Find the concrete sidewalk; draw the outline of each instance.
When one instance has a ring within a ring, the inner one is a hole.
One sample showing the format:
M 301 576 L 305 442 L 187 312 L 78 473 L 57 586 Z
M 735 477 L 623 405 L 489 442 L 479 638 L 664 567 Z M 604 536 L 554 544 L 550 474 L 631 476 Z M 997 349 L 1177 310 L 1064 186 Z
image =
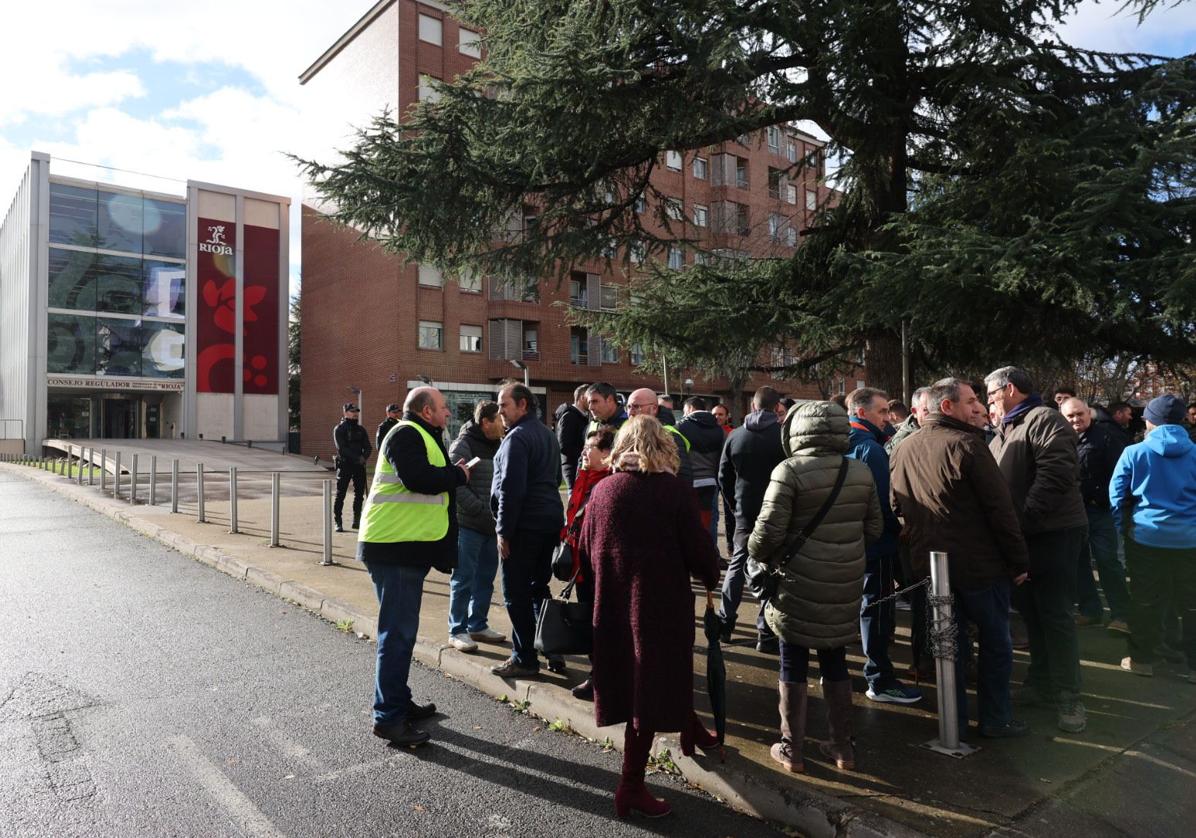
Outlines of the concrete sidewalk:
M 875 705 L 863 696 L 862 678 L 857 680 L 856 708 L 857 772 L 839 773 L 818 757 L 814 741 L 827 735 L 820 691 L 812 677 L 805 776 L 777 771 L 767 752 L 777 737 L 777 660 L 754 651 L 754 607 L 745 603 L 734 643 L 726 649 L 729 712 L 726 763 L 699 754 L 693 759 L 682 757 L 674 734 L 660 736 L 653 750 L 667 749 L 684 778 L 740 809 L 811 835 L 972 835 L 1005 832 L 1053 834 L 1072 817 L 1091 835 L 1120 834 L 1125 825 L 1101 810 L 1102 801 L 1125 815 L 1125 801 L 1112 802 L 1101 784 L 1123 776 L 1168 787 L 1196 778 L 1196 738 L 1189 724 L 1196 715 L 1196 687 L 1165 677 L 1141 679 L 1118 670 L 1125 643 L 1097 628 L 1080 631 L 1089 729 L 1073 737 L 1056 731 L 1051 710 L 1023 710 L 1033 734 L 1021 740 L 979 741 L 982 751 L 960 761 L 917 747 L 937 735 L 933 684 L 920 706 Z M 228 499 L 206 501 L 207 524 L 196 523 L 194 499 L 182 504 L 176 516 L 163 506 L 130 505 L 29 466 L 0 466 L 41 482 L 203 562 L 300 604 L 334 622 L 351 620 L 354 630 L 374 637 L 377 611 L 372 586 L 363 566 L 353 561 L 356 533 L 334 534 L 334 566 L 321 568 L 321 498 L 301 495 L 285 496 L 280 515 L 282 548 L 268 547 L 269 499 L 247 497 L 238 503 L 241 534 L 228 534 Z M 432 571 L 426 584 L 416 658 L 492 695 L 531 703 L 528 710 L 551 721 L 562 720 L 581 735 L 622 745 L 622 730 L 594 727 L 591 705 L 572 698 L 567 688 L 586 677 L 586 659 L 571 659 L 568 674 L 507 682 L 490 675 L 489 667 L 507 656 L 509 646 L 483 646 L 473 655 L 447 648 L 448 576 Z M 695 703 L 701 714 L 708 710 L 704 676 L 705 648 L 695 649 Z M 900 628 L 893 656 L 901 667 L 908 659 L 908 629 Z M 497 601 L 491 611 L 491 625 L 509 634 L 505 610 Z M 1166 746 L 1174 728 L 1180 751 L 1162 759 L 1156 749 Z M 695 617 L 699 645 L 704 597 L 695 591 Z M 1015 681 L 1024 673 L 1026 654 L 1015 653 Z M 856 673 L 862 659 L 856 647 L 848 651 Z M 1182 819 L 1173 834 L 1187 834 Z

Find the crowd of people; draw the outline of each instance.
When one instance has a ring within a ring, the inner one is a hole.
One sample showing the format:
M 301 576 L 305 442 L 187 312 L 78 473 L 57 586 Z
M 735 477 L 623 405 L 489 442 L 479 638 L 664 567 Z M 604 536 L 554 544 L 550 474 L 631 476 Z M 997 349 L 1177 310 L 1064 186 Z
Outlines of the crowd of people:
M 448 635 L 451 646 L 464 653 L 507 641 L 487 620 L 497 574 L 512 631 L 510 656 L 491 670 L 501 678 L 539 676 L 536 624 L 548 596 L 554 551 L 567 544 L 577 599 L 592 609 L 591 672 L 572 692 L 593 703 L 598 725 L 625 723 L 624 763 L 615 801 L 617 814 L 666 815 L 670 806 L 649 793 L 643 779 L 654 734 L 678 731 L 684 753 L 720 744 L 693 709 L 694 582 L 719 596 L 722 639 L 733 641 L 746 589 L 759 601 L 754 637 L 759 651 L 778 655 L 780 735 L 771 755 L 784 770 L 802 772 L 811 655 L 817 658 L 829 734 L 819 753 L 841 771 L 855 768 L 848 645 L 862 644 L 867 701 L 915 705 L 923 693 L 899 673 L 888 651 L 896 628 L 896 590 L 927 578 L 930 552 L 947 552 L 957 634 L 957 703 L 961 736 L 1014 737 L 1027 733 L 1015 705 L 1049 704 L 1060 729 L 1076 735 L 1085 730 L 1077 626 L 1102 623 L 1108 601 L 1108 629 L 1129 638 L 1123 670 L 1150 677 L 1160 654 L 1181 657 L 1174 672 L 1196 681 L 1196 409 L 1167 394 L 1147 403 L 1137 439 L 1129 406 L 1094 407 L 1063 390 L 1044 402 L 1024 370 L 1002 366 L 978 384 L 948 377 L 915 391 L 909 408 L 866 386 L 836 401 L 791 401 L 770 386 L 758 389 L 743 423 L 732 429 L 728 407 L 691 396 L 680 407 L 646 387 L 621 396 L 606 382 L 582 386 L 555 413 L 555 433 L 541 420 L 533 393 L 520 382 L 503 384 L 496 402 L 482 401 L 449 447 L 444 440 L 450 414 L 443 395 L 432 386 L 414 388 L 377 434 L 378 462 L 361 519 L 357 550 L 377 589 L 379 612 L 373 734 L 399 745 L 418 746 L 430 737 L 414 723 L 437 710 L 414 700 L 407 683 L 425 575 L 432 568 L 451 574 Z M 909 589 L 914 680 L 923 680 L 932 663 L 925 630 L 925 585 Z M 1030 660 L 1024 683 L 1012 694 L 1011 609 L 1024 619 Z M 965 691 L 969 673 L 976 680 L 978 718 L 971 728 Z M 719 514 L 724 518 L 729 559 L 720 573 Z M 546 655 L 549 670 L 565 671 L 565 659 Z

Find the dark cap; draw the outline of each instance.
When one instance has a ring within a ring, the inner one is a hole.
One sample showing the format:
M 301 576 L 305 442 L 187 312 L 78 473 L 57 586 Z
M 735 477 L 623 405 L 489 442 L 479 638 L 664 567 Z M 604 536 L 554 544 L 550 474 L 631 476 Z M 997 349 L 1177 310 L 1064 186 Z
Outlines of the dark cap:
M 1165 394 L 1150 401 L 1145 408 L 1144 415 L 1145 420 L 1156 426 L 1168 424 L 1182 424 L 1186 414 L 1185 404 L 1177 397 L 1170 394 Z
M 402 410 L 401 405 L 395 403 L 391 403 L 386 406 L 386 412 L 399 412 Z
M 350 402 L 348 403 L 344 403 L 343 407 L 343 411 L 348 412 L 359 412 L 360 410 L 355 403 Z

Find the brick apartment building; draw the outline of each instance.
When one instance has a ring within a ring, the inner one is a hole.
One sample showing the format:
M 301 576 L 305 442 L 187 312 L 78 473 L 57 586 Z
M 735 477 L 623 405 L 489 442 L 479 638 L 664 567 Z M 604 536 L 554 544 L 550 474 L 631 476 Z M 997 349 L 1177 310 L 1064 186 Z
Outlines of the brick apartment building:
M 332 451 L 331 428 L 339 420 L 341 402 L 361 396 L 364 424 L 371 428 L 381 419 L 385 403 L 402 401 L 409 388 L 428 378 L 444 391 L 453 410 L 453 433 L 479 399 L 493 398 L 498 381 L 523 375 L 517 364 L 525 365 L 532 387 L 550 413 L 580 384 L 606 380 L 624 392 L 643 385 L 664 390 L 663 378 L 638 373 L 639 352 L 618 349 L 598 335 L 569 324 L 562 303 L 596 309 L 614 307 L 627 280 L 625 269 L 598 262 L 574 266 L 568 280 L 543 279 L 534 294 L 514 293 L 486 277 L 444 275 L 433 266 L 410 263 L 323 219 L 317 197 L 306 199 L 302 210 L 302 451 L 326 456 Z M 822 182 L 825 164 L 820 140 L 788 126 L 779 126 L 699 151 L 665 152 L 652 180 L 658 191 L 670 197 L 665 212 L 702 246 L 694 249 L 672 248 L 660 257 L 676 268 L 716 254 L 759 256 L 790 254 L 814 210 L 831 195 Z M 435 95 L 427 79 L 450 80 L 473 65 L 479 55 L 476 34 L 460 26 L 440 3 L 411 0 L 381 0 L 301 75 L 314 121 L 359 125 L 386 107 L 400 114 L 417 101 Z M 771 379 L 755 374 L 739 394 L 731 394 L 726 380 L 705 380 L 689 370 L 669 368 L 670 392 L 712 395 L 742 412 L 752 391 Z M 787 381 L 777 386 L 795 397 L 818 397 L 817 389 Z M 818 162 L 786 180 L 781 172 L 808 155 Z M 853 375 L 834 389 L 849 390 L 861 382 Z

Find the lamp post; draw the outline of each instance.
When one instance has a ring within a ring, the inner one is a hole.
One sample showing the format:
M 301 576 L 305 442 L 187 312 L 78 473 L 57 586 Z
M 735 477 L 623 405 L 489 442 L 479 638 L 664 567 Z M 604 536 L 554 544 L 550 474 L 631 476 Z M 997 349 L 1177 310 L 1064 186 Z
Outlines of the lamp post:
M 530 371 L 526 364 L 522 361 L 517 359 L 510 359 L 511 365 L 522 371 L 523 377 L 524 385 L 530 389 Z

